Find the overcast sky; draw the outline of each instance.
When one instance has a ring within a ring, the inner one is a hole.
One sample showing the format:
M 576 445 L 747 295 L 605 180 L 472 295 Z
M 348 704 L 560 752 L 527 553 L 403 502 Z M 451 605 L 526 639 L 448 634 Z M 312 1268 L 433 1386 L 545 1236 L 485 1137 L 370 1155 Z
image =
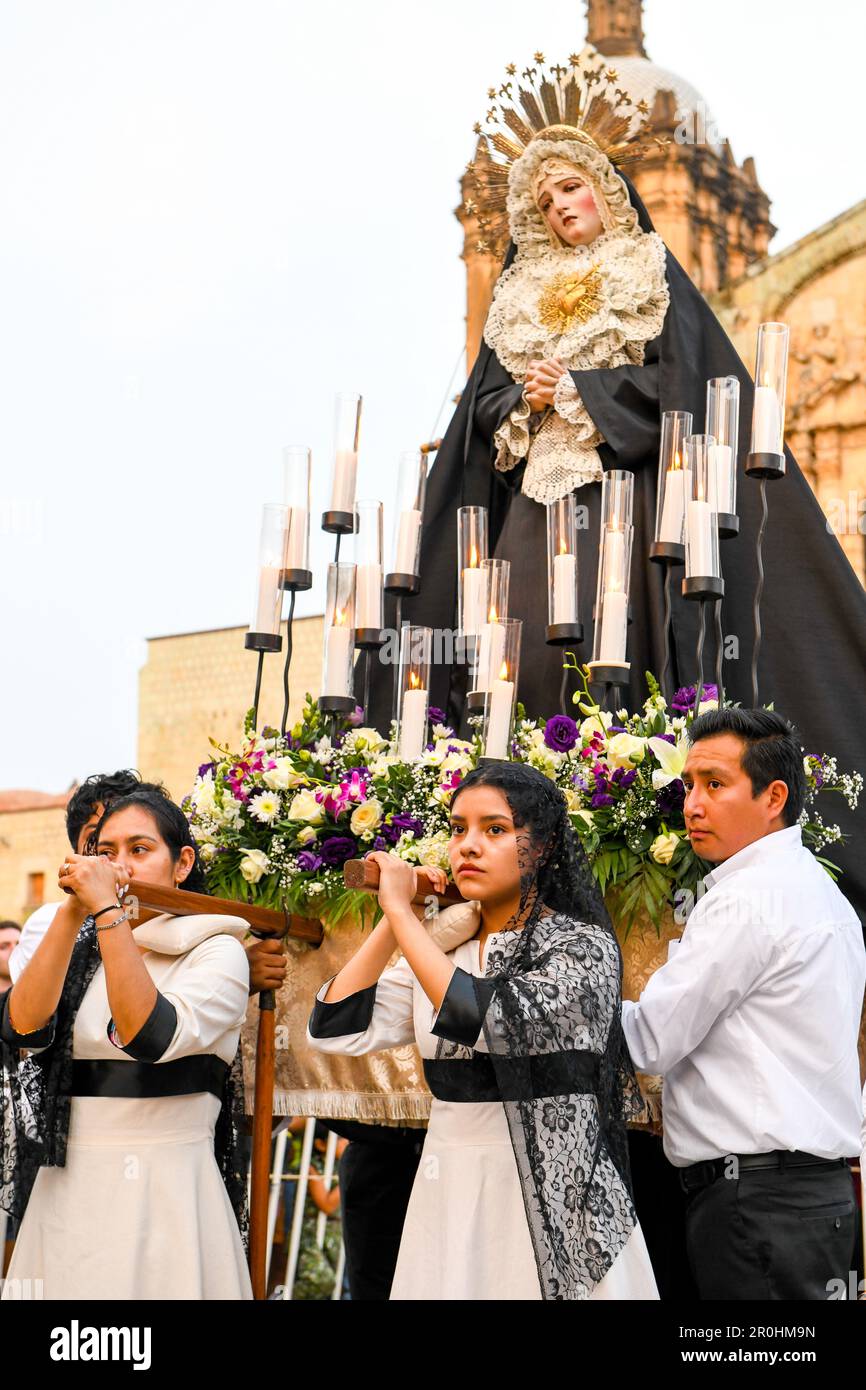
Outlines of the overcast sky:
M 539 48 L 561 59 L 584 43 L 584 5 L 576 0 L 438 0 L 431 5 L 382 0 L 1 0 L 0 17 L 0 646 L 0 786 L 61 790 L 75 778 L 136 760 L 137 678 L 147 636 L 248 623 L 261 503 L 279 499 L 281 447 L 304 442 L 314 449 L 314 518 L 327 502 L 334 392 L 355 389 L 365 396 L 358 496 L 386 496 L 398 454 L 428 438 L 463 342 L 464 278 L 454 206 L 488 86 Z M 861 87 L 866 24 L 855 0 L 645 1 L 645 34 L 650 58 L 689 79 L 703 94 L 739 161 L 751 154 L 773 205 L 777 251 L 863 197 Z M 298 603 L 299 614 L 321 611 L 327 548 L 315 534 L 316 588 Z

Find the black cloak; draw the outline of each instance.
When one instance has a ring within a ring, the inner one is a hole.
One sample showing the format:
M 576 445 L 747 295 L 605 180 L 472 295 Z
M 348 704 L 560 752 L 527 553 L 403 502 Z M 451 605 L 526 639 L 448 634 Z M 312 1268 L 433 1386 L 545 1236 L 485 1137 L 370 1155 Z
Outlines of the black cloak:
M 720 542 L 725 594 L 721 615 L 729 649 L 723 673 L 727 699 L 752 706 L 753 605 L 758 577 L 756 543 L 761 517 L 760 485 L 742 471 L 750 441 L 754 383 L 719 321 L 670 250 L 666 251 L 670 303 L 660 335 L 647 345 L 644 364 L 571 372 L 579 394 L 606 442 L 597 448 L 604 470 L 625 469 L 635 473 L 634 531 L 628 645 L 632 684 L 622 699 L 634 710 L 646 699 L 645 670 L 660 676 L 663 662 L 664 569 L 647 558 L 654 534 L 661 414 L 670 410 L 691 411 L 696 433 L 703 429 L 708 379 L 736 375 L 741 386 L 737 503 L 740 536 Z M 758 702 L 771 703 L 798 727 L 806 751 L 834 755 L 841 771 L 863 770 L 866 759 L 866 713 L 863 690 L 866 667 L 866 595 L 792 454 L 786 449 L 787 476 L 768 484 L 769 521 L 763 547 L 764 580 Z M 524 464 L 505 474 L 494 469 L 493 433 L 520 400 L 522 390 L 484 343 L 439 450 L 428 481 L 421 551 L 421 593 L 403 602 L 402 620 L 439 629 L 456 628 L 457 600 L 456 511 L 465 505 L 488 507 L 490 551 L 512 561 L 510 616 L 525 619 L 518 694 L 531 717 L 558 712 L 562 653 L 545 645 L 548 596 L 544 507 L 518 492 Z M 577 659 L 590 659 L 597 568 L 600 485 L 581 487 L 577 500 L 589 508 L 589 526 L 578 537 L 579 614 L 586 634 Z M 819 809 L 825 821 L 838 822 L 850 840 L 844 849 L 834 846 L 827 855 L 845 868 L 842 886 L 862 915 L 866 915 L 866 858 L 855 842 L 855 818 L 840 797 L 827 797 Z M 681 567 L 672 570 L 672 687 L 695 682 L 698 607 L 680 596 Z M 432 672 L 430 701 L 459 726 L 466 669 L 441 664 Z M 385 732 L 392 714 L 392 671 L 377 665 L 369 713 L 370 721 Z M 654 231 L 651 219 L 631 182 L 622 175 L 643 232 Z M 704 681 L 714 681 L 715 641 L 710 630 L 705 650 Z M 395 623 L 395 600 L 386 597 L 385 627 Z

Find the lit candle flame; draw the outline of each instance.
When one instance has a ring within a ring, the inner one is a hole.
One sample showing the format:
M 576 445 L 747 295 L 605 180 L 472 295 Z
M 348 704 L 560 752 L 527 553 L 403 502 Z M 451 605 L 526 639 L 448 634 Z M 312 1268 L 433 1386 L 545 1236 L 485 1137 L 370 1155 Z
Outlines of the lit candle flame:
M 679 450 L 675 450 L 674 460 L 672 466 L 672 471 L 677 471 L 682 469 L 682 462 Z
M 469 568 L 473 569 L 478 568 L 478 554 L 474 543 L 471 549 Z
M 498 622 L 498 618 L 497 611 L 494 605 L 490 607 L 489 614 L 489 622 L 493 623 Z
M 503 661 L 502 665 L 499 672 L 499 679 L 504 681 L 508 681 L 508 666 L 506 661 Z
M 560 542 L 560 554 L 569 554 L 568 549 L 566 541 L 563 538 Z

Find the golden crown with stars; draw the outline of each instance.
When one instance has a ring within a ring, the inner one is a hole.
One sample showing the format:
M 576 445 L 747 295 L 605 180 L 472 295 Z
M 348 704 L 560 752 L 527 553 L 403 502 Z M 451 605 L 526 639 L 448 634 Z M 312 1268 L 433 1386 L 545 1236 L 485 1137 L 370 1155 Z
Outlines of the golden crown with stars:
M 619 85 L 619 75 L 593 47 L 587 46 L 580 54 L 571 54 L 568 66 L 547 64 L 543 53 L 534 53 L 534 65 L 524 69 L 518 81 L 516 65 L 508 64 L 502 85 L 487 89 L 491 105 L 486 114 L 486 125 L 475 123 L 474 132 L 479 137 L 475 159 L 468 164 L 469 195 L 464 204 L 466 214 L 476 217 L 480 236 L 476 248 L 479 252 L 502 252 L 509 237 L 507 199 L 511 167 L 534 139 L 575 140 L 601 152 L 618 167 L 637 161 L 668 143 L 652 136 L 647 102 L 635 102 Z

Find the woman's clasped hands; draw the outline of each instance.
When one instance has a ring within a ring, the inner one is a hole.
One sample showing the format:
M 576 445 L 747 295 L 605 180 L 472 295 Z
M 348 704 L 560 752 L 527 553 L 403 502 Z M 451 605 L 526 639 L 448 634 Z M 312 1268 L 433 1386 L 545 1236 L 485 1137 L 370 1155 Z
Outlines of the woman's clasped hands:
M 380 873 L 378 896 L 379 904 L 385 916 L 390 918 L 397 913 L 412 909 L 413 901 L 419 890 L 416 869 L 396 854 L 376 850 L 365 857 L 378 866 Z M 438 894 L 444 892 L 447 885 L 447 874 L 442 870 L 425 864 L 424 869 L 432 884 L 432 891 Z
M 120 893 L 128 886 L 129 874 L 123 867 L 112 863 L 106 856 L 68 854 L 60 868 L 58 875 L 58 885 L 65 892 L 75 897 L 86 914 L 96 912 L 118 901 Z

